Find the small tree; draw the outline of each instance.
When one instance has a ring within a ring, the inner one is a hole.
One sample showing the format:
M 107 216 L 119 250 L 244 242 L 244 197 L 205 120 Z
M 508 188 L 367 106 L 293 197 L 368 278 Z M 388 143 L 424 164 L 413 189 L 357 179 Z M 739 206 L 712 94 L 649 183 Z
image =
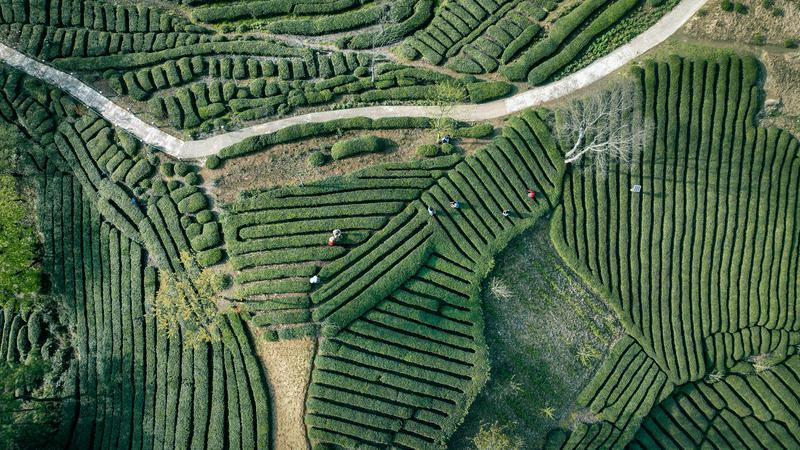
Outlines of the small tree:
M 219 340 L 218 325 L 220 313 L 214 297 L 225 287 L 226 280 L 224 275 L 211 269 L 200 270 L 195 258 L 185 252 L 181 254 L 182 271 L 175 272 L 159 270 L 160 285 L 150 314 L 155 318 L 157 328 L 169 337 L 176 336 L 179 330 L 182 334 L 184 343 L 191 346 L 201 343 Z
M 35 298 L 40 286 L 40 273 L 36 263 L 38 241 L 32 226 L 28 222 L 27 211 L 24 202 L 18 195 L 14 178 L 8 175 L 0 175 L 0 306 L 17 308 L 31 302 Z
M 465 102 L 467 98 L 466 90 L 461 86 L 453 82 L 444 82 L 436 85 L 434 96 L 434 101 L 437 106 L 436 115 L 432 122 L 432 129 L 437 133 L 437 142 L 441 140 L 442 136 L 453 132 L 455 125 L 454 120 L 450 118 L 450 115 L 456 105 Z
M 609 164 L 614 161 L 629 164 L 636 164 L 645 140 L 652 130 L 652 124 L 642 117 L 640 106 L 640 95 L 638 89 L 630 85 L 618 85 L 612 90 L 580 100 L 573 101 L 556 113 L 556 132 L 565 149 L 564 161 L 567 165 L 583 162 L 583 168 L 594 168 L 601 177 L 605 175 Z
M 495 422 L 491 424 L 481 423 L 478 433 L 472 439 L 473 445 L 479 450 L 512 450 L 520 448 L 520 443 L 507 434 L 507 426 Z

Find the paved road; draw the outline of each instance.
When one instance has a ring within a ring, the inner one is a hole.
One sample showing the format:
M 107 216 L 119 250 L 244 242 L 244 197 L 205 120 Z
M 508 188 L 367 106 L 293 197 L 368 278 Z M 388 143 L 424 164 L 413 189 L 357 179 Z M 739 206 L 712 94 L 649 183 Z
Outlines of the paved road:
M 183 141 L 143 121 L 73 76 L 35 60 L 5 45 L 0 44 L 0 60 L 46 82 L 58 86 L 96 111 L 113 124 L 128 131 L 146 143 L 158 148 L 175 157 L 185 159 L 201 158 L 217 153 L 222 149 L 250 137 L 272 132 L 299 123 L 322 122 L 334 119 L 357 117 L 368 117 L 373 118 L 407 116 L 412 117 L 423 117 L 436 115 L 436 107 L 424 106 L 376 106 L 317 112 L 280 119 L 194 141 Z M 550 84 L 533 88 L 508 98 L 477 105 L 457 105 L 449 116 L 457 120 L 474 121 L 498 118 L 563 97 L 575 91 L 586 87 L 623 67 L 635 58 L 662 42 L 674 33 L 702 7 L 707 0 L 683 0 L 653 26 L 626 44 L 581 70 Z

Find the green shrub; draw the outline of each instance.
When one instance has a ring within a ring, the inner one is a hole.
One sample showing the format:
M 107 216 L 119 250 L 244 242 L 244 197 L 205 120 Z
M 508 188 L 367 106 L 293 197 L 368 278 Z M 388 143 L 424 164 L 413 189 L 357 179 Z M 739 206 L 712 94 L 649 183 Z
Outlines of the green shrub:
M 221 103 L 212 103 L 206 106 L 198 106 L 198 114 L 200 118 L 205 120 L 219 116 L 226 112 L 226 107 Z
M 425 144 L 418 147 L 416 151 L 419 156 L 430 158 L 438 156 L 440 151 L 439 147 L 437 145 L 429 144 Z
M 202 225 L 202 233 L 199 233 L 191 238 L 191 246 L 196 251 L 203 251 L 219 245 L 222 241 L 222 239 L 219 228 L 219 224 L 215 222 L 211 222 Z
M 753 45 L 762 46 L 766 44 L 766 37 L 762 34 L 755 34 L 751 39 L 751 44 Z
M 171 191 L 170 196 L 175 202 L 179 202 L 185 198 L 195 193 L 199 192 L 198 188 L 194 186 L 185 186 Z
M 201 184 L 202 184 L 202 178 L 197 173 L 193 172 L 189 172 L 186 176 L 185 179 L 187 183 L 188 184 L 192 186 L 197 186 Z
M 466 86 L 469 97 L 471 103 L 481 103 L 503 97 L 511 93 L 513 87 L 511 84 L 503 82 L 478 82 L 480 83 L 469 84 Z
M 729 0 L 722 0 L 721 5 L 720 5 L 722 10 L 728 12 L 729 12 L 733 11 L 734 7 L 733 1 Z
M 183 228 L 184 228 L 186 235 L 189 239 L 193 239 L 198 236 L 202 233 L 202 225 L 194 222 L 186 224 L 184 227 L 183 220 L 181 220 Z M 188 219 L 188 216 L 184 216 L 184 217 Z
M 429 118 L 421 117 L 386 117 L 375 119 L 372 123 L 371 129 L 393 129 L 416 128 L 431 128 L 431 121 Z
M 748 10 L 749 10 L 747 6 L 743 3 L 737 1 L 734 5 L 734 9 L 733 7 L 734 12 L 741 14 L 747 14 Z
M 181 213 L 186 214 L 193 214 L 198 212 L 204 209 L 208 206 L 207 198 L 200 192 L 196 192 L 181 200 L 178 204 L 178 208 Z
M 395 53 L 402 58 L 408 61 L 414 61 L 420 58 L 420 53 L 410 45 L 402 45 L 397 48 Z
M 153 195 L 159 195 L 157 196 L 166 195 L 168 192 L 167 186 L 165 182 L 161 180 L 155 180 L 152 184 L 151 190 L 152 190 Z
M 793 49 L 798 47 L 798 41 L 795 39 L 786 39 L 784 42 L 784 46 L 787 48 Z
M 214 221 L 214 215 L 212 211 L 208 210 L 202 210 L 204 211 L 200 211 L 196 216 L 196 219 L 198 223 L 203 224 L 208 223 Z
M 435 86 L 428 86 L 413 85 L 409 86 L 404 86 L 382 90 L 376 90 L 364 92 L 360 96 L 361 102 L 375 102 L 389 100 L 427 100 L 434 97 L 436 90 Z
M 382 151 L 386 146 L 386 140 L 371 135 L 369 136 L 358 137 L 342 141 L 336 142 L 331 149 L 331 157 L 335 160 L 346 158 L 357 154 L 368 153 L 374 153 Z
M 220 262 L 224 257 L 224 252 L 219 248 L 214 248 L 209 250 L 198 252 L 196 255 L 196 259 L 199 265 L 203 267 L 207 267 L 212 266 Z
M 161 163 L 160 170 L 162 175 L 166 177 L 172 177 L 174 174 L 174 164 L 170 162 L 166 162 L 162 164 Z
M 182 187 L 184 185 L 178 180 L 170 180 L 167 185 L 169 191 L 173 191 Z
M 321 167 L 327 163 L 327 156 L 321 151 L 313 151 L 308 157 L 308 162 L 310 166 L 315 167 Z
M 207 169 L 214 170 L 220 167 L 222 162 L 221 158 L 219 156 L 215 155 L 211 155 L 206 159 L 205 166 Z
M 456 147 L 452 144 L 448 143 L 444 143 L 440 145 L 441 154 L 448 155 L 455 153 L 456 149 Z
M 141 159 L 129 170 L 125 178 L 126 184 L 130 186 L 134 185 L 143 180 L 151 174 L 153 169 L 149 162 L 145 159 Z
M 522 49 L 532 42 L 535 37 L 540 33 L 542 29 L 540 25 L 534 23 L 530 25 L 517 36 L 504 50 L 500 58 L 501 62 L 505 64 L 512 60 Z
M 486 137 L 490 135 L 494 132 L 494 128 L 492 124 L 488 123 L 482 123 L 469 127 L 456 129 L 454 133 L 456 137 L 467 138 L 482 138 Z
M 186 176 L 186 175 L 192 171 L 192 167 L 189 163 L 180 162 L 175 165 L 175 174 L 182 177 Z

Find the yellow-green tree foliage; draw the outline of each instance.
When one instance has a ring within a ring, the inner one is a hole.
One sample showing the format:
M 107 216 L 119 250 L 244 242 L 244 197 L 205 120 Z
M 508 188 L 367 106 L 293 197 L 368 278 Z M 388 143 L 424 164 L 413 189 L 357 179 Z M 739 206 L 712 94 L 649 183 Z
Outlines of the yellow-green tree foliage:
M 216 294 L 224 288 L 225 282 L 224 275 L 211 269 L 201 270 L 193 257 L 185 252 L 180 255 L 184 271 L 172 272 L 163 270 L 159 272 L 159 287 L 151 312 L 156 322 L 157 328 L 172 337 L 181 332 L 184 344 L 193 345 L 205 342 L 212 342 L 220 339 L 217 326 L 220 315 L 215 299 Z

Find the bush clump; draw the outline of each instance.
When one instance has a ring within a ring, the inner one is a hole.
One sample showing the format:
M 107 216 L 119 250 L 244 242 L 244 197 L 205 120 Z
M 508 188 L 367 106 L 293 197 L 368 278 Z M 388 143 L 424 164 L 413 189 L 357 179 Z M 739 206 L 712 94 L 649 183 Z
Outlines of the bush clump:
M 456 147 L 452 144 L 448 143 L 444 143 L 440 145 L 440 150 L 442 154 L 447 155 L 453 154 L 456 151 Z
M 416 151 L 419 156 L 430 158 L 438 156 L 440 151 L 439 147 L 435 145 L 431 144 L 425 144 L 418 147 Z
M 196 216 L 196 219 L 198 223 L 203 224 L 208 223 L 214 221 L 214 215 L 212 211 L 208 210 L 202 210 L 204 211 L 200 211 Z
M 207 208 L 208 203 L 206 198 L 203 194 L 199 192 L 195 192 L 194 194 L 190 195 L 179 202 L 178 203 L 178 207 L 179 211 L 183 214 L 193 214 Z
M 187 163 L 181 162 L 175 165 L 175 174 L 182 177 L 186 176 L 188 173 L 192 172 L 192 166 Z
M 315 167 L 321 167 L 327 163 L 327 156 L 323 152 L 318 150 L 311 153 L 308 157 L 308 162 L 310 166 Z
M 214 170 L 220 167 L 222 162 L 221 158 L 216 155 L 212 155 L 206 159 L 205 165 L 207 169 Z
M 197 173 L 193 172 L 190 172 L 186 175 L 185 179 L 187 184 L 193 186 L 197 186 L 201 184 L 202 184 L 202 178 Z
M 478 82 L 480 83 L 469 84 L 466 86 L 469 97 L 471 103 L 481 103 L 503 97 L 507 95 L 512 91 L 513 87 L 511 84 L 503 82 Z
M 162 164 L 161 163 L 160 170 L 162 175 L 166 177 L 170 177 L 174 175 L 174 164 L 170 162 L 166 162 Z
M 410 45 L 402 45 L 397 48 L 395 53 L 399 56 L 405 60 L 410 61 L 415 61 L 421 57 L 420 53 Z
M 494 132 L 494 127 L 489 123 L 482 123 L 470 127 L 462 128 L 455 130 L 455 136 L 463 138 L 482 138 L 486 137 L 490 135 Z
M 748 10 L 748 8 L 745 4 L 740 2 L 736 2 L 734 5 L 734 9 L 733 7 L 734 12 L 741 14 L 747 14 Z
M 167 186 L 165 182 L 161 180 L 155 180 L 152 184 L 151 188 L 153 196 L 154 195 L 160 196 L 162 195 L 166 195 L 168 192 Z
M 224 257 L 223 251 L 219 248 L 214 248 L 209 250 L 198 252 L 196 256 L 197 263 L 202 267 L 208 267 L 216 264 L 221 261 Z
M 722 0 L 721 5 L 720 5 L 722 10 L 728 12 L 729 12 L 733 11 L 734 7 L 733 1 L 729 0 Z
M 359 137 L 337 142 L 331 147 L 331 157 L 335 160 L 346 158 L 357 154 L 368 153 L 374 153 L 382 151 L 386 146 L 385 140 L 371 135 L 369 136 Z

